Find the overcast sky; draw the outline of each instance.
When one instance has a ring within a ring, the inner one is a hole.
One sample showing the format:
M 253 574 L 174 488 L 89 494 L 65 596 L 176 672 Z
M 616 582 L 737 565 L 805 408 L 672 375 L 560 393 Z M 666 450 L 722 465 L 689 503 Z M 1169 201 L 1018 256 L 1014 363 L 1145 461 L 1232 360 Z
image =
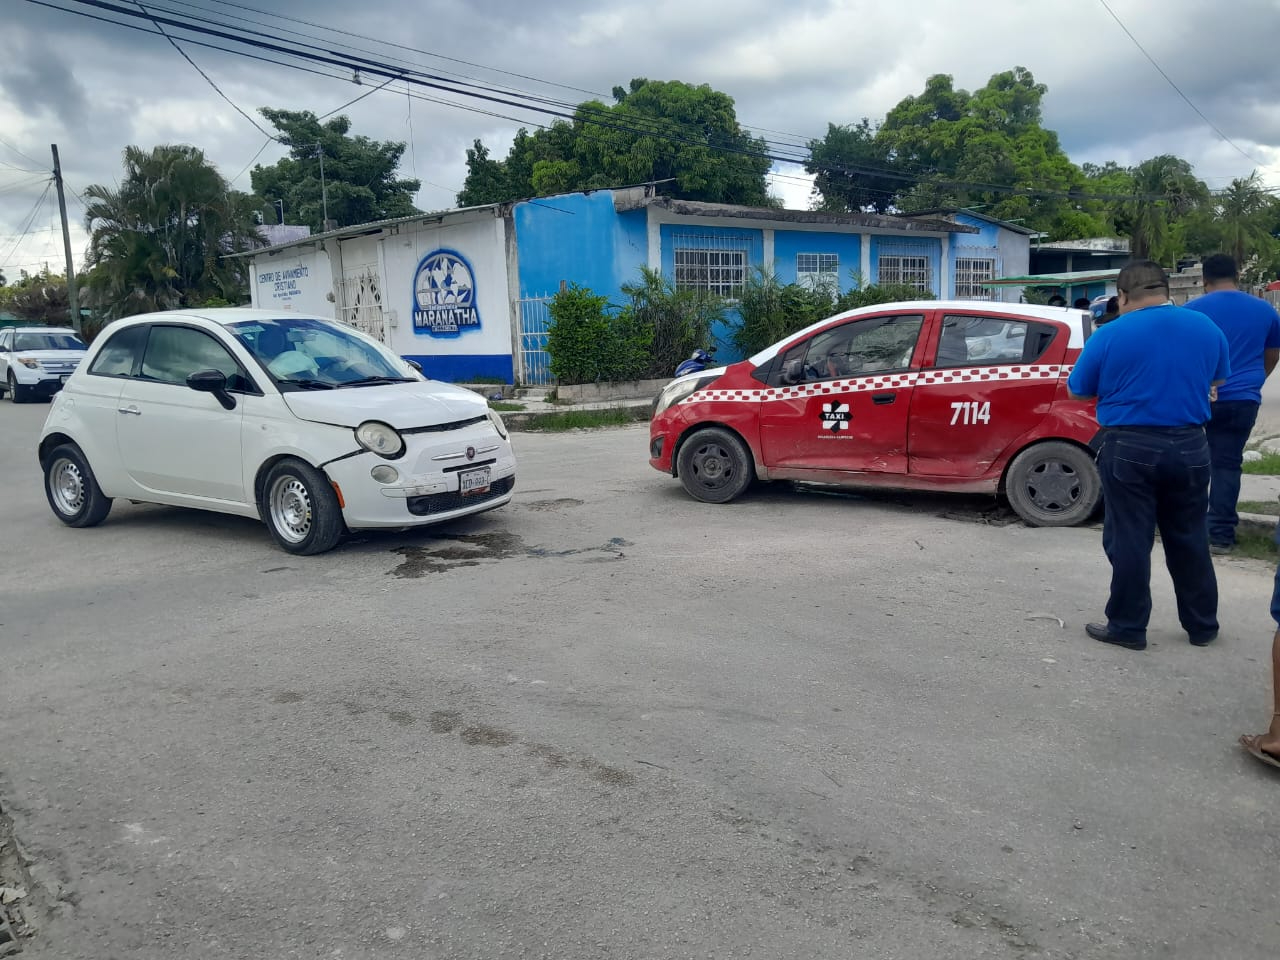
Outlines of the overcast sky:
M 648 0 L 616 0 L 610 6 L 578 0 L 241 0 L 242 6 L 210 0 L 157 0 L 169 7 L 261 22 L 246 24 L 286 44 L 298 38 L 287 31 L 320 32 L 289 17 L 373 38 L 346 41 L 432 70 L 576 102 L 640 76 L 708 84 L 734 97 L 740 122 L 776 140 L 822 136 L 828 124 L 878 118 L 935 73 L 950 73 L 958 86 L 973 90 L 998 71 L 1024 65 L 1049 88 L 1043 113 L 1074 161 L 1133 163 L 1166 151 L 1186 157 L 1212 188 L 1258 168 L 1268 183 L 1280 187 L 1280 0 L 1108 0 L 1109 5 L 1184 94 L 1232 143 L 1219 136 L 1153 67 L 1098 0 L 828 0 Z M 250 188 L 246 166 L 266 139 L 163 40 L 19 0 L 0 0 L 0 271 L 15 278 L 19 268 L 63 270 L 62 247 L 52 192 L 19 238 L 45 186 L 51 142 L 59 145 L 67 183 L 77 193 L 90 183 L 117 183 L 124 146 L 184 142 L 198 145 L 237 187 Z M 423 209 L 450 208 L 465 176 L 464 150 L 479 137 L 501 158 L 519 122 L 408 98 L 403 84 L 394 84 L 347 109 L 356 133 L 410 142 L 403 171 L 424 181 L 416 203 Z M 189 45 L 184 49 L 234 103 L 253 116 L 261 105 L 327 112 L 369 89 L 344 80 L 318 76 Z M 789 206 L 807 207 L 808 187 L 797 168 L 784 168 L 771 184 Z M 80 265 L 86 241 L 80 200 L 68 196 L 75 258 Z M 511 107 L 488 106 L 531 126 L 547 119 Z M 258 162 L 273 162 L 282 152 L 272 143 Z M 49 1 L 82 9 L 74 0 Z

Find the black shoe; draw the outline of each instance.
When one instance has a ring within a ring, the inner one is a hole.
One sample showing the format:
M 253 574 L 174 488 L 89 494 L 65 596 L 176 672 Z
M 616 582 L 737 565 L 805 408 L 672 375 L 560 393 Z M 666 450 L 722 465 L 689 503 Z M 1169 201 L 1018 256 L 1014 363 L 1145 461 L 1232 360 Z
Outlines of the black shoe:
M 1214 630 L 1209 632 L 1188 636 L 1191 644 L 1198 647 L 1203 647 L 1208 645 L 1215 641 L 1219 634 L 1218 630 Z
M 1232 554 L 1235 548 L 1235 544 L 1225 543 L 1210 543 L 1210 553 L 1213 555 L 1223 556 Z
M 1095 623 L 1087 623 L 1085 629 L 1087 635 L 1095 640 L 1137 651 L 1145 650 L 1147 646 L 1146 639 L 1131 639 L 1112 633 L 1107 624 Z

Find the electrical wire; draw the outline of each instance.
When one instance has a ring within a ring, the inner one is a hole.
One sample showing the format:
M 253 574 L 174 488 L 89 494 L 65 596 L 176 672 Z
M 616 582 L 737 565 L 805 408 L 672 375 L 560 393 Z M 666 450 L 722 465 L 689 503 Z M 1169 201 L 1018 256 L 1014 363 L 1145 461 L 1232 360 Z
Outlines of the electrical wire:
M 1146 49 L 1115 12 L 1106 0 L 1099 0 L 1101 5 L 1137 48 L 1186 104 L 1224 141 L 1257 167 L 1263 165 L 1238 145 L 1229 137 L 1192 101 Z
M 41 168 L 41 164 L 6 140 L 0 136 L 0 144 L 6 147 L 18 156 L 31 163 L 37 168 Z
M 46 183 L 44 191 L 40 194 L 20 229 L 18 237 L 8 249 L 4 256 L 0 256 L 0 265 L 6 264 L 15 254 L 19 246 L 23 243 L 48 196 L 54 182 L 51 176 Z
M 140 0 L 133 0 L 139 9 L 155 24 L 159 32 L 169 43 L 206 81 L 220 97 L 245 119 L 266 136 L 271 136 L 246 112 L 235 103 L 218 85 L 178 44 L 164 29 L 158 21 L 150 13 Z
M 289 58 L 302 59 L 314 66 L 306 66 L 186 37 L 182 40 L 274 64 L 334 78 L 339 77 L 315 66 L 351 70 L 361 70 L 431 89 L 566 120 L 582 122 L 636 136 L 644 136 L 777 162 L 804 165 L 812 158 L 778 150 L 749 149 L 734 143 L 717 143 L 710 137 L 695 139 L 669 131 L 675 125 L 654 117 L 667 131 L 635 125 L 639 118 L 607 119 L 578 111 L 571 113 L 549 106 L 543 97 L 524 102 L 502 91 L 480 92 L 438 82 L 423 76 L 405 76 L 405 71 L 390 69 L 373 61 L 294 49 L 221 30 L 193 26 L 150 14 L 140 14 L 104 0 L 66 0 L 128 17 L 147 16 L 158 28 L 162 22 L 181 29 Z M 1162 195 L 1106 195 L 969 181 L 936 179 L 932 177 L 848 164 L 823 164 L 823 171 L 884 179 L 913 184 L 926 183 L 941 190 L 982 192 L 1050 199 L 1102 200 L 1162 199 Z M 125 27 L 140 29 L 135 25 L 37 0 L 27 2 Z M 519 119 L 472 106 L 420 94 L 422 99 L 522 123 Z

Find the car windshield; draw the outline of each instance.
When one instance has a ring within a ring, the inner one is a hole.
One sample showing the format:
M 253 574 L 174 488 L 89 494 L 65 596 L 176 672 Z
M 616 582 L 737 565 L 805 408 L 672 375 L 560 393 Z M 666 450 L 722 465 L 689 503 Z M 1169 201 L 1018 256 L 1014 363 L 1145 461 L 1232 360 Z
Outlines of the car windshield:
M 86 349 L 86 345 L 72 333 L 44 332 L 19 332 L 15 334 L 13 350 L 18 351 L 61 350 L 73 350 L 82 351 Z
M 363 336 L 333 323 L 306 318 L 281 318 L 269 320 L 247 321 L 227 325 L 231 332 L 257 359 L 273 377 L 280 388 L 285 390 L 330 389 L 412 381 L 417 379 L 403 362 Z

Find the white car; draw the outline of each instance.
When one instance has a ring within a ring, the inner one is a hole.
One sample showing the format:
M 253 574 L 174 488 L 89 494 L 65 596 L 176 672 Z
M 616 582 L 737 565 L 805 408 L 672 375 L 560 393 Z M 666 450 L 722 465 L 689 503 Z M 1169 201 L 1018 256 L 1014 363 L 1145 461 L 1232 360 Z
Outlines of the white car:
M 0 329 L 0 393 L 16 403 L 35 398 L 48 399 L 59 390 L 86 354 L 87 346 L 71 329 L 66 327 L 21 326 Z
M 408 527 L 441 522 L 502 506 L 511 500 L 516 464 L 505 426 L 482 397 L 466 389 L 425 379 L 414 367 L 371 338 L 347 326 L 322 318 L 245 309 L 211 309 L 144 315 L 116 321 L 94 340 L 86 359 L 55 398 L 38 446 L 48 500 L 57 518 L 74 527 L 94 526 L 107 516 L 113 498 L 198 508 L 262 519 L 282 549 L 297 554 L 318 554 L 335 546 L 346 530 Z

